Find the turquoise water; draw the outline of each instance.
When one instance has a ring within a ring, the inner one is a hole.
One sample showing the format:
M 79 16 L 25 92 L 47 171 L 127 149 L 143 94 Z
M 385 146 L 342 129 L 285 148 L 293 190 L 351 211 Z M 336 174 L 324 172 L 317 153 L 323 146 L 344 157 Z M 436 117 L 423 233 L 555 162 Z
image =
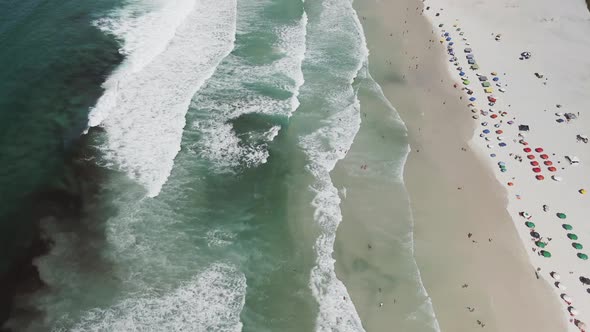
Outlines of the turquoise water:
M 32 4 L 40 18 L 20 16 L 0 26 L 0 36 L 9 36 L 15 50 L 25 38 L 17 32 L 20 22 L 61 22 L 74 36 L 47 35 L 41 39 L 54 47 L 55 57 L 73 66 L 78 62 L 92 72 L 79 72 L 85 80 L 77 81 L 32 70 L 47 90 L 49 109 L 38 109 L 32 100 L 28 116 L 37 124 L 58 122 L 65 135 L 50 135 L 50 128 L 26 128 L 28 121 L 7 117 L 13 131 L 27 129 L 34 138 L 44 134 L 52 140 L 21 138 L 28 141 L 25 151 L 43 150 L 42 154 L 28 153 L 22 162 L 47 167 L 18 169 L 19 174 L 33 173 L 40 178 L 13 179 L 11 196 L 16 203 L 22 199 L 15 190 L 31 190 L 67 171 L 51 164 L 62 160 L 47 146 L 53 140 L 74 139 L 89 125 L 84 141 L 84 153 L 75 160 L 97 172 L 92 174 L 76 174 L 97 187 L 84 202 L 74 224 L 63 225 L 60 216 L 45 219 L 41 228 L 55 243 L 49 253 L 38 258 L 35 263 L 47 287 L 20 299 L 17 306 L 38 314 L 14 313 L 8 325 L 16 330 L 49 331 L 363 331 L 362 323 L 349 295 L 344 284 L 336 277 L 332 255 L 337 228 L 342 219 L 339 196 L 329 174 L 349 149 L 361 124 L 361 107 L 357 95 L 360 83 L 371 78 L 366 74 L 368 53 L 360 24 L 349 0 L 306 1 L 296 0 L 132 0 L 124 3 L 78 4 Z M 71 18 L 80 26 L 61 21 L 68 12 L 81 12 Z M 25 93 L 28 81 L 14 82 Z M 71 43 L 73 53 L 60 49 Z M 13 154 L 5 163 L 12 163 L 19 158 Z M 1 53 L 8 62 L 10 50 Z M 3 111 L 3 116 L 22 117 Z M 3 103 L 12 97 L 0 95 Z M 58 47 L 57 40 L 68 40 Z

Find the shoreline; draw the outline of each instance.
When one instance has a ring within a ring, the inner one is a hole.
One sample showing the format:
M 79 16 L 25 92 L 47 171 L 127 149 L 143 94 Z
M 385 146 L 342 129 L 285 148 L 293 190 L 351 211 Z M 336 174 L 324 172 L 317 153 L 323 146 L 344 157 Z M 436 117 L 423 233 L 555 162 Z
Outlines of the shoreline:
M 511 219 L 507 212 L 507 193 L 498 183 L 491 170 L 470 146 L 475 127 L 459 98 L 459 91 L 452 88 L 452 81 L 443 59 L 443 52 L 435 49 L 433 41 L 438 39 L 429 22 L 420 13 L 422 2 L 414 0 L 396 4 L 386 4 L 369 1 L 355 2 L 355 7 L 361 16 L 371 52 L 370 69 L 388 98 L 395 106 L 407 125 L 411 150 L 405 167 L 404 177 L 411 200 L 415 226 L 416 258 L 427 290 L 432 299 L 438 319 L 443 331 L 466 331 L 478 326 L 479 319 L 488 329 L 502 331 L 522 330 L 553 331 L 565 330 L 564 322 L 559 316 L 558 302 L 551 297 L 548 283 L 536 279 L 533 267 L 527 257 Z M 403 63 L 405 69 L 393 74 L 382 73 L 390 69 L 392 63 Z M 519 292 L 532 295 L 518 299 L 511 295 Z M 401 35 L 392 36 L 395 31 L 403 31 Z M 400 17 L 383 14 L 400 13 Z M 391 33 L 387 44 L 387 32 Z M 474 233 L 473 239 L 466 233 Z

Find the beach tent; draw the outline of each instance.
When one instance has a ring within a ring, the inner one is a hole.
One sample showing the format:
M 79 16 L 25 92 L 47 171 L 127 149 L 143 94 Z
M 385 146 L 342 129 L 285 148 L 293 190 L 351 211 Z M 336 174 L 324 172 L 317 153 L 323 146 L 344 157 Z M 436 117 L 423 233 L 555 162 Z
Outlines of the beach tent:
M 483 82 L 486 81 L 487 81 L 487 77 L 485 76 L 479 76 L 479 80 Z
M 574 247 L 574 248 L 579 250 L 583 249 L 583 245 L 579 243 L 575 242 L 573 244 L 572 242 L 572 247 Z
M 538 247 L 543 248 L 547 247 L 546 246 L 546 243 L 545 243 L 541 241 L 536 241 L 535 243 Z
M 520 131 L 529 131 L 530 129 L 528 125 L 519 125 L 518 127 Z
M 556 214 L 559 219 L 565 219 L 567 218 L 566 214 L 560 212 Z
M 564 228 L 566 230 L 571 230 L 574 228 L 569 224 L 562 224 L 562 228 Z
M 486 88 L 483 90 L 487 93 L 493 93 L 493 89 L 489 87 L 487 88 Z
M 585 260 L 589 259 L 588 258 L 588 256 L 586 254 L 582 253 L 578 253 L 577 255 L 580 259 Z
M 485 81 L 482 83 L 482 87 L 490 87 L 490 83 L 489 82 L 485 82 Z
M 572 233 L 568 233 L 567 236 L 570 240 L 578 240 L 578 236 L 576 234 Z
M 543 250 L 540 251 L 542 252 L 540 252 L 543 257 L 549 258 L 551 257 L 551 253 L 547 251 Z

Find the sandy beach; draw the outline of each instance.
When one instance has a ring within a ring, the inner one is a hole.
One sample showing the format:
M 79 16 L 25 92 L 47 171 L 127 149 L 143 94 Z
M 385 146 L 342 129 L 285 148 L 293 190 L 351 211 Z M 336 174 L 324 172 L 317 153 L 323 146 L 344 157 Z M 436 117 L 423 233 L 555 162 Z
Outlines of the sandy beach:
M 409 192 L 415 225 L 416 257 L 426 289 L 432 300 L 442 331 L 468 331 L 482 327 L 494 331 L 579 331 L 577 319 L 588 322 L 588 292 L 578 278 L 590 275 L 587 262 L 576 255 L 586 253 L 585 234 L 590 234 L 582 218 L 588 214 L 588 195 L 582 194 L 590 185 L 583 174 L 587 174 L 588 145 L 575 139 L 578 134 L 587 135 L 588 122 L 584 117 L 584 108 L 588 110 L 588 80 L 582 68 L 590 68 L 583 54 L 587 54 L 588 11 L 582 1 L 569 3 L 558 9 L 552 3 L 527 1 L 523 4 L 479 2 L 475 5 L 462 1 L 404 1 L 392 3 L 368 0 L 354 2 L 365 30 L 370 51 L 370 72 L 405 121 L 412 150 L 406 163 L 404 178 Z M 494 89 L 503 88 L 505 92 L 494 91 L 495 106 L 487 106 L 487 95 L 476 74 L 480 72 L 486 75 Z M 541 164 L 544 180 L 538 180 L 523 149 L 529 146 Z M 533 241 L 521 212 L 527 212 L 541 237 L 540 241 Z M 477 57 L 478 70 L 470 70 L 464 52 L 468 46 Z M 447 47 L 450 41 L 456 42 L 457 67 L 448 61 Z M 529 145 L 518 144 L 518 124 L 528 125 L 530 130 L 524 134 Z M 346 284 L 361 316 L 367 309 L 355 301 L 354 285 Z M 566 112 L 580 113 L 575 120 L 556 123 Z M 464 86 L 457 66 L 462 66 L 472 82 Z M 570 166 L 565 155 L 578 157 L 582 162 Z M 520 52 L 532 52 L 532 58 L 520 60 Z M 538 256 L 542 249 L 551 252 L 551 258 Z M 562 285 L 557 289 L 553 272 L 557 272 Z M 477 107 L 468 107 L 470 97 L 476 97 Z M 552 173 L 544 161 L 551 161 L 556 169 Z M 580 238 L 574 242 L 566 236 L 572 232 Z M 547 83 L 535 76 L 534 72 L 541 72 Z M 565 222 L 556 216 L 560 212 L 567 215 Z M 453 33 L 452 40 L 446 40 L 445 32 Z M 576 250 L 571 243 L 579 243 L 583 249 Z M 514 155 L 521 155 L 526 161 L 517 161 Z M 574 231 L 566 231 L 564 224 L 570 225 Z M 499 162 L 508 169 L 502 173 Z M 551 180 L 555 172 L 560 181 Z M 492 81 L 494 70 L 499 78 Z M 502 33 L 499 42 L 494 34 Z M 470 96 L 463 86 L 473 91 Z M 519 27 L 524 20 L 527 28 Z

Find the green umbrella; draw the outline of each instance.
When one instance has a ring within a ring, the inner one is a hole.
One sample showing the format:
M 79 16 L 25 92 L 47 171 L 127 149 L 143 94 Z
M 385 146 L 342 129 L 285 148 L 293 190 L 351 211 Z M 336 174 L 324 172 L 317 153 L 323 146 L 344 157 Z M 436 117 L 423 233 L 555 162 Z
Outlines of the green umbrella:
M 574 242 L 573 244 L 572 242 L 572 246 L 576 249 L 580 250 L 584 248 L 583 247 L 582 244 Z
M 534 228 L 535 226 L 536 225 L 532 222 L 529 221 L 525 222 L 525 225 L 529 228 Z
M 562 227 L 566 230 L 571 230 L 574 228 L 569 224 L 562 224 Z
M 546 245 L 547 244 L 541 241 L 536 241 L 535 243 L 538 247 L 543 248 L 545 248 Z
M 551 253 L 547 251 L 543 250 L 541 250 L 541 254 L 542 256 L 547 258 L 551 257 Z
M 466 85 L 470 84 L 470 81 L 469 80 L 465 80 L 464 79 L 463 84 Z
M 578 240 L 578 236 L 577 235 L 572 233 L 568 233 L 567 236 L 570 240 Z
M 561 213 L 557 213 L 557 217 L 561 219 L 566 219 L 566 214 L 559 212 Z
M 586 254 L 582 253 L 578 253 L 577 255 L 580 259 L 587 260 L 588 258 L 588 256 Z

